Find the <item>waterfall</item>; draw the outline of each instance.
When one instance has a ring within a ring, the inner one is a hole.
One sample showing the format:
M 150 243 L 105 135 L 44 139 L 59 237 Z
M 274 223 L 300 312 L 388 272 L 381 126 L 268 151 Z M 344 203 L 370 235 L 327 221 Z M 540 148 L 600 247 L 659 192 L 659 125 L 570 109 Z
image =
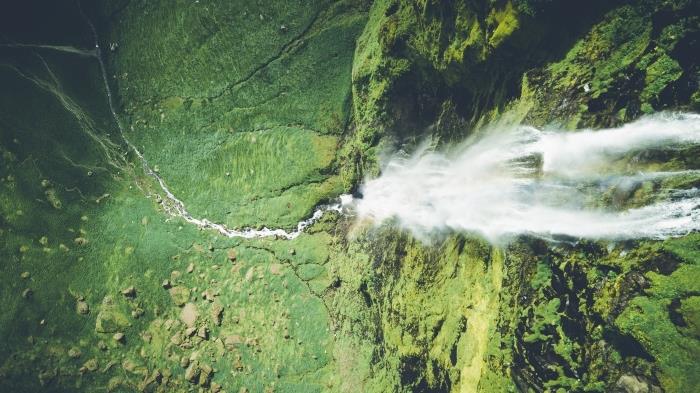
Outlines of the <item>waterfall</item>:
M 675 157 L 700 143 L 700 114 L 660 113 L 616 128 L 578 131 L 544 130 L 523 126 L 490 129 L 449 152 L 434 151 L 425 144 L 410 155 L 394 155 L 387 163 L 380 177 L 367 181 L 361 189 L 363 197 L 353 202 L 359 218 L 377 223 L 392 219 L 421 238 L 446 230 L 475 232 L 495 242 L 521 233 L 547 237 L 558 235 L 596 239 L 663 238 L 683 235 L 700 229 L 700 190 L 691 186 L 674 189 L 672 180 L 681 178 L 693 181 L 700 179 L 698 168 L 678 168 L 680 164 L 666 157 Z M 624 198 L 618 205 L 605 201 L 621 194 L 630 197 L 646 184 L 655 186 L 652 200 L 642 205 L 626 206 Z M 646 159 L 661 151 L 661 159 Z

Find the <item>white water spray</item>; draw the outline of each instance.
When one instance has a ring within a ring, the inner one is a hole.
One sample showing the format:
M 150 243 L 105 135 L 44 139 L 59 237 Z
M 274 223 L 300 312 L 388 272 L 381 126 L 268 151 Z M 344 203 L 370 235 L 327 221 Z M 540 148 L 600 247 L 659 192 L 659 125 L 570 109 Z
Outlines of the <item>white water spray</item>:
M 613 184 L 623 184 L 681 175 L 700 176 L 696 171 L 614 173 L 614 162 L 627 154 L 652 149 L 670 149 L 700 144 L 700 114 L 658 114 L 615 129 L 549 132 L 523 126 L 502 130 L 491 130 L 482 138 L 468 141 L 455 153 L 430 152 L 425 146 L 409 157 L 396 157 L 391 159 L 380 177 L 367 182 L 362 189 L 363 199 L 355 201 L 358 217 L 378 223 L 392 218 L 421 238 L 443 230 L 476 232 L 493 241 L 520 234 L 533 234 L 541 236 L 564 235 L 592 239 L 659 238 L 683 235 L 700 229 L 700 189 L 669 190 L 665 200 L 647 206 L 625 210 L 595 209 L 588 206 L 592 192 L 598 199 Z

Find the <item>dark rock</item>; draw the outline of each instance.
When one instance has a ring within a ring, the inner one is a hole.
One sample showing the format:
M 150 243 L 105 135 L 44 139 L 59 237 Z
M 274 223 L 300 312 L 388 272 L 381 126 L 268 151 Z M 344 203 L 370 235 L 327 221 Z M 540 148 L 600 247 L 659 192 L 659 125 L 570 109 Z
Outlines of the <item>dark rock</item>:
M 21 296 L 26 299 L 28 299 L 32 297 L 33 295 L 33 290 L 29 288 L 25 288 L 27 289 L 24 289 Z
M 128 298 L 134 298 L 136 295 L 136 290 L 134 286 L 129 286 L 121 291 L 122 295 L 123 295 Z
M 90 310 L 88 303 L 82 300 L 79 300 L 76 304 L 76 312 L 79 314 L 84 315 L 89 313 L 89 308 Z

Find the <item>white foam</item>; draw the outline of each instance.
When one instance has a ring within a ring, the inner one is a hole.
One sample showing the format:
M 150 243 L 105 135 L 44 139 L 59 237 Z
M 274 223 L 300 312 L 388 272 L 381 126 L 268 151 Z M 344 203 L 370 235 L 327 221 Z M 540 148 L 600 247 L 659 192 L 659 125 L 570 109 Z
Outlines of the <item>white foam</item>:
M 362 189 L 363 198 L 355 201 L 358 216 L 378 223 L 392 218 L 421 238 L 438 231 L 449 230 L 477 232 L 494 241 L 518 234 L 561 235 L 588 238 L 660 238 L 683 235 L 700 229 L 700 192 L 696 190 L 676 191 L 667 200 L 644 207 L 620 211 L 586 208 L 586 194 L 580 190 L 584 184 L 599 195 L 607 189 L 606 184 L 632 182 L 695 171 L 618 174 L 605 172 L 611 162 L 628 153 L 651 148 L 669 148 L 700 143 L 700 114 L 657 114 L 615 129 L 576 131 L 543 131 L 525 126 L 490 131 L 482 138 L 468 141 L 454 153 L 431 152 L 425 145 L 409 157 L 395 157 L 389 161 L 380 177 L 366 182 Z

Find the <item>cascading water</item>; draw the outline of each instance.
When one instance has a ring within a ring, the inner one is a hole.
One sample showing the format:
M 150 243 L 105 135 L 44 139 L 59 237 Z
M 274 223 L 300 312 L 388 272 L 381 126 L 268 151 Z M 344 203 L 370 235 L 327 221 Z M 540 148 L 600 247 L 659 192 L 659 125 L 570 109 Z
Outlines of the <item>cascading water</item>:
M 453 153 L 442 153 L 429 150 L 425 146 L 409 157 L 393 157 L 379 178 L 368 181 L 362 188 L 363 198 L 355 201 L 358 217 L 376 222 L 393 219 L 416 235 L 424 238 L 436 232 L 447 230 L 475 232 L 495 241 L 519 234 L 533 234 L 546 237 L 557 235 L 597 239 L 660 238 L 683 235 L 700 229 L 700 190 L 691 186 L 686 189 L 666 189 L 648 205 L 625 209 L 595 205 L 615 188 L 633 190 L 645 182 L 659 182 L 681 176 L 700 179 L 700 173 L 693 168 L 668 170 L 652 169 L 669 167 L 669 162 L 647 165 L 634 158 L 645 152 L 662 149 L 676 150 L 700 145 L 700 114 L 657 114 L 614 129 L 576 131 L 541 131 L 532 127 L 521 126 L 487 132 L 483 138 L 469 140 Z

